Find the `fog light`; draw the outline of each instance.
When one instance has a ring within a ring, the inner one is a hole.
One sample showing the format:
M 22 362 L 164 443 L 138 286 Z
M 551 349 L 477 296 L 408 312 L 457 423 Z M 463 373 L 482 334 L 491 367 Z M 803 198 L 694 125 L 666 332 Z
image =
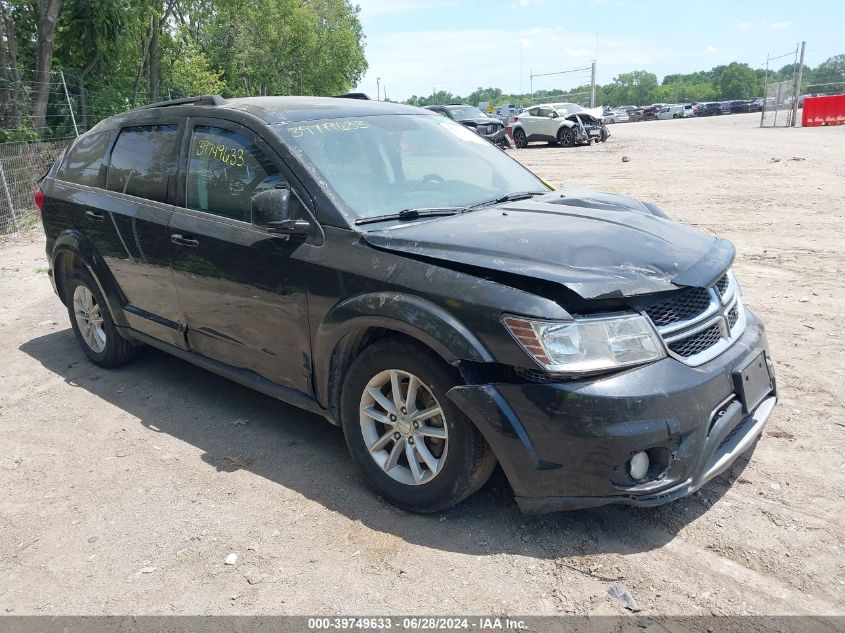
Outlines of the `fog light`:
M 644 452 L 638 452 L 632 456 L 629 462 L 629 473 L 633 480 L 639 480 L 644 479 L 649 469 L 650 461 L 648 455 Z

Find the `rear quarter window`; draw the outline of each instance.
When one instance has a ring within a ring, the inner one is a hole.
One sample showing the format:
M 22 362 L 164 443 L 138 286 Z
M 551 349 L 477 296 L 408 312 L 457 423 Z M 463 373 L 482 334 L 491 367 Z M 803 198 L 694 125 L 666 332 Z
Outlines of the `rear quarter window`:
M 177 127 L 174 123 L 166 125 L 135 126 L 122 129 L 112 152 L 107 177 L 107 189 L 140 197 L 155 201 L 165 202 L 170 178 L 174 176 L 176 168 L 176 155 Z
M 56 178 L 64 181 L 87 186 L 102 186 L 102 171 L 110 137 L 110 131 L 83 135 L 70 149 L 56 172 Z

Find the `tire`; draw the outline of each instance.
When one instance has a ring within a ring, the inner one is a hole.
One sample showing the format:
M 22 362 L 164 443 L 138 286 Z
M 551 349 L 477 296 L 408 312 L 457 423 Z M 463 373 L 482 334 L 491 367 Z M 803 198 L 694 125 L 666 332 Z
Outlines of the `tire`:
M 575 144 L 575 134 L 572 128 L 566 127 L 562 127 L 558 130 L 557 139 L 559 144 L 564 147 L 573 147 Z
M 606 142 L 609 136 L 609 132 L 606 129 L 602 128 L 601 133 L 600 141 L 603 143 Z
M 437 512 L 453 506 L 476 492 L 489 478 L 496 464 L 495 456 L 478 430 L 445 395 L 458 382 L 451 369 L 426 348 L 401 338 L 392 337 L 379 341 L 368 347 L 355 359 L 346 376 L 341 397 L 341 423 L 349 451 L 362 469 L 369 484 L 379 493 L 396 505 L 411 511 L 424 513 Z M 418 381 L 412 406 L 417 412 L 430 412 L 428 417 L 419 419 L 419 428 L 411 427 L 416 422 L 410 406 L 402 413 L 401 405 L 405 403 L 412 377 Z M 398 382 L 400 395 L 398 405 L 392 398 L 394 386 Z M 421 446 L 434 461 L 434 469 L 420 451 Z M 409 455 L 418 463 L 413 469 Z M 391 406 L 396 414 L 390 422 Z M 378 401 L 372 393 L 380 394 Z
M 136 349 L 132 342 L 122 337 L 115 326 L 105 301 L 96 282 L 87 271 L 78 269 L 72 272 L 65 284 L 65 302 L 74 334 L 82 350 L 93 363 L 104 368 L 112 368 L 120 366 L 128 362 L 134 357 Z
M 515 147 L 518 149 L 522 149 L 527 147 L 527 138 L 525 132 L 521 128 L 517 128 L 517 129 L 513 131 L 513 136 Z

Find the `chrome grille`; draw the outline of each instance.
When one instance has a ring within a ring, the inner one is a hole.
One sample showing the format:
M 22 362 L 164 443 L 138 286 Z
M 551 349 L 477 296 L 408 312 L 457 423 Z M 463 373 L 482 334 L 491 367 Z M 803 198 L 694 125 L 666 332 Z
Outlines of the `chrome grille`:
M 687 358 L 700 353 L 710 348 L 721 340 L 721 331 L 717 323 L 689 337 L 669 345 L 669 349 L 678 355 Z
M 727 274 L 724 274 L 719 280 L 716 284 L 716 288 L 720 295 L 720 296 L 724 296 L 729 286 L 729 279 Z
M 739 313 L 737 305 L 733 305 L 735 306 L 728 312 L 727 316 L 727 320 L 729 328 L 733 329 L 739 318 Z
M 706 311 L 710 304 L 711 298 L 706 288 L 693 288 L 680 294 L 655 304 L 646 309 L 647 314 L 656 326 L 663 326 L 691 319 Z
M 727 272 L 711 288 L 691 288 L 681 291 L 670 297 L 659 300 L 644 310 L 665 342 L 669 355 L 691 366 L 698 366 L 716 357 L 733 344 L 746 328 L 745 310 L 742 304 L 737 283 L 732 273 Z

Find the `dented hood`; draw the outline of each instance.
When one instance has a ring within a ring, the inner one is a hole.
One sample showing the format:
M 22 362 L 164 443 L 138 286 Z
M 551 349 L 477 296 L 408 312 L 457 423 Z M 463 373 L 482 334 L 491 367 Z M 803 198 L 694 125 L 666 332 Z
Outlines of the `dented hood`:
M 672 290 L 682 286 L 708 287 L 714 284 L 730 265 L 734 256 L 734 247 L 730 242 L 710 236 L 657 215 L 642 203 L 629 198 L 580 190 L 563 190 L 529 200 L 510 203 L 437 219 L 418 220 L 364 233 L 363 238 L 374 247 L 421 258 L 440 260 L 446 267 L 451 262 L 560 283 L 585 299 L 630 296 Z

